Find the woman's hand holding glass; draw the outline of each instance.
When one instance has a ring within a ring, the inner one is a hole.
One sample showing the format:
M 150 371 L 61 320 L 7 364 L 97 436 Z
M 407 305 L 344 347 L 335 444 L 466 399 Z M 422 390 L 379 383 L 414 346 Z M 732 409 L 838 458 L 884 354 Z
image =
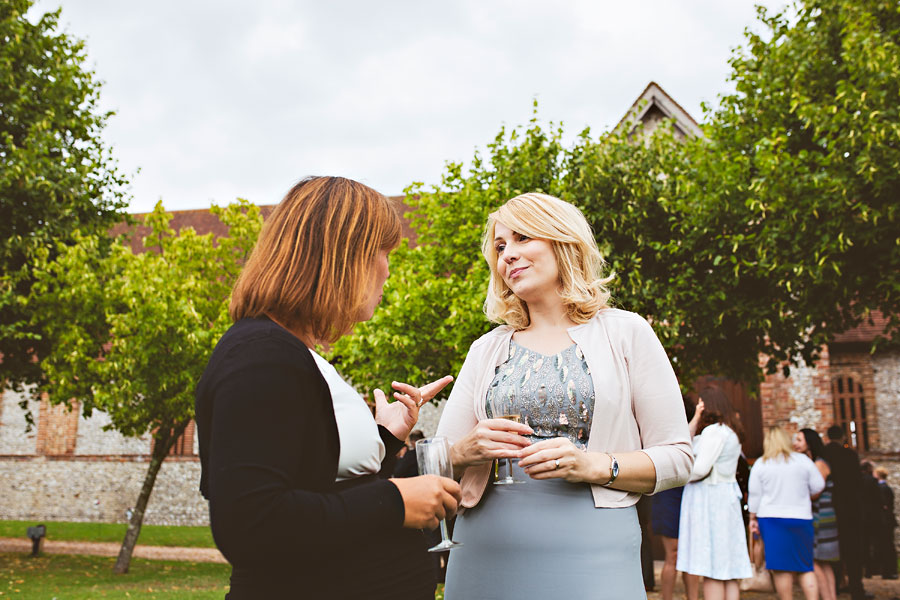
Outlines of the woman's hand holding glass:
M 407 438 L 410 432 L 417 422 L 419 411 L 422 405 L 431 400 L 447 385 L 453 380 L 453 376 L 446 376 L 419 388 L 402 382 L 392 382 L 393 396 L 398 402 L 389 403 L 384 393 L 379 388 L 373 391 L 376 408 L 375 419 L 378 424 L 383 426 L 387 429 L 398 439 L 402 440 Z
M 504 419 L 487 419 L 479 422 L 469 433 L 454 444 L 451 449 L 451 455 L 453 462 L 453 467 L 457 475 L 461 475 L 463 470 L 468 467 L 491 462 L 498 459 L 517 458 L 521 449 L 527 447 L 531 442 L 526 436 L 534 434 L 533 430 L 527 425 Z
M 453 475 L 449 444 L 446 437 L 434 437 L 417 441 L 415 448 L 419 473 L 423 475 L 438 475 L 444 478 L 452 479 Z M 431 552 L 441 552 L 463 545 L 450 539 L 448 532 L 445 518 L 441 518 L 440 523 L 442 541 L 427 551 Z
M 412 529 L 435 529 L 441 520 L 453 517 L 456 513 L 461 496 L 460 487 L 458 483 L 449 478 L 436 475 L 424 475 L 415 477 L 390 479 L 400 492 L 404 505 L 404 527 Z
M 588 453 L 578 448 L 567 438 L 558 437 L 534 443 L 518 452 L 519 464 L 532 479 L 549 479 L 558 478 L 574 483 L 582 482 L 605 483 L 608 478 L 610 458 L 607 454 L 594 452 Z

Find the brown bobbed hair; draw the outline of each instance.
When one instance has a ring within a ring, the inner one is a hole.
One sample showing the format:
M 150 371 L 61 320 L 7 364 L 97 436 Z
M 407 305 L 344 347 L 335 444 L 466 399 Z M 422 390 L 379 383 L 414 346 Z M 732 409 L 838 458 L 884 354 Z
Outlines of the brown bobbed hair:
M 229 311 L 231 319 L 256 318 L 267 315 L 293 331 L 301 331 L 317 342 L 332 343 L 351 330 L 371 291 L 372 272 L 378 251 L 395 249 L 401 239 L 401 220 L 394 206 L 384 195 L 356 181 L 338 177 L 309 177 L 302 180 L 291 189 L 265 222 L 256 245 L 233 288 Z
M 704 410 L 700 418 L 698 426 L 697 433 L 701 432 L 705 427 L 714 424 L 721 423 L 729 427 L 737 434 L 740 439 L 743 439 L 743 430 L 739 416 L 726 396 L 720 389 L 713 387 L 709 387 L 702 390 L 699 395 L 700 399 L 704 402 Z
M 498 254 L 494 242 L 496 224 L 500 223 L 514 231 L 534 239 L 548 240 L 553 249 L 559 271 L 560 283 L 558 292 L 565 306 L 567 317 L 577 324 L 587 323 L 599 310 L 608 307 L 610 293 L 606 286 L 614 276 L 603 277 L 604 262 L 589 224 L 579 209 L 573 205 L 555 197 L 539 193 L 526 193 L 510 199 L 496 211 L 489 215 L 482 241 L 482 251 L 491 273 L 484 308 L 488 320 L 507 324 L 518 330 L 526 328 L 531 322 L 526 303 L 515 295 L 502 279 L 497 269 Z

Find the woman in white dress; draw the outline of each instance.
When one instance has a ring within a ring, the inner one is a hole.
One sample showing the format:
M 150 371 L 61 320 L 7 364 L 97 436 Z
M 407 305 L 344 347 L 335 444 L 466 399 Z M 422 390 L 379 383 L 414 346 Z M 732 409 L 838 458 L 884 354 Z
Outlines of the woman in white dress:
M 719 389 L 709 388 L 701 392 L 702 405 L 697 405 L 700 416 L 692 421 L 693 444 L 695 460 L 690 482 L 684 489 L 679 528 L 677 567 L 679 571 L 704 577 L 703 596 L 705 600 L 736 599 L 740 596 L 739 580 L 752 575 L 740 502 L 741 492 L 735 476 L 741 449 L 737 431 L 741 431 L 739 420 L 727 397 Z

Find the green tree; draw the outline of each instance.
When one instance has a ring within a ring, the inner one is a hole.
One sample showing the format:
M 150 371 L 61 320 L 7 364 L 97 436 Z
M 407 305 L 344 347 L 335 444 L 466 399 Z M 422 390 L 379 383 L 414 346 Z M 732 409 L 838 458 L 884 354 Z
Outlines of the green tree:
M 722 344 L 751 344 L 769 356 L 769 372 L 799 356 L 809 363 L 817 357 L 820 346 L 878 309 L 890 318 L 890 328 L 896 333 L 900 312 L 900 227 L 898 223 L 900 180 L 900 16 L 896 2 L 880 0 L 807 0 L 773 16 L 760 7 L 758 16 L 766 31 L 760 35 L 747 31 L 745 47 L 737 50 L 731 61 L 735 93 L 724 96 L 705 129 L 710 141 L 693 149 L 693 174 L 684 184 L 691 187 L 678 236 L 688 246 L 698 249 L 696 269 L 717 282 L 706 294 L 720 294 Z
M 391 255 L 391 276 L 388 280 L 381 305 L 371 320 L 356 326 L 355 335 L 343 337 L 332 349 L 331 358 L 343 373 L 361 389 L 373 389 L 387 379 L 424 383 L 448 374 L 457 374 L 471 342 L 492 327 L 481 310 L 489 272 L 480 252 L 481 235 L 488 213 L 516 194 L 531 191 L 556 192 L 563 159 L 562 129 L 551 124 L 548 131 L 541 127 L 535 117 L 526 129 L 501 130 L 488 146 L 486 159 L 477 154 L 467 172 L 460 163 L 449 163 L 440 184 L 427 189 L 419 182 L 406 189 L 406 204 L 413 209 L 412 224 L 417 233 L 417 243 L 412 247 L 405 244 Z
M 124 180 L 117 171 L 109 150 L 101 139 L 101 132 L 110 114 L 98 109 L 100 84 L 85 66 L 84 43 L 58 31 L 59 10 L 45 14 L 34 23 L 24 15 L 32 7 L 32 0 L 6 0 L 0 4 L 0 197 L 0 379 L 20 392 L 26 384 L 41 382 L 42 374 L 34 358 L 43 356 L 53 344 L 40 324 L 33 321 L 15 298 L 28 294 L 33 281 L 31 265 L 39 251 L 56 248 L 56 241 L 71 241 L 73 230 L 101 233 L 124 218 L 123 209 L 127 203 L 123 192 Z
M 768 356 L 767 372 L 817 359 L 821 346 L 877 309 L 889 317 L 893 333 L 900 322 L 900 229 L 897 222 L 900 186 L 900 13 L 893 2 L 880 0 L 808 0 L 774 16 L 759 9 L 764 34 L 746 33 L 746 46 L 736 49 L 731 62 L 735 93 L 723 96 L 717 110 L 707 112 L 706 137 L 679 142 L 664 128 L 638 143 L 613 131 L 595 138 L 586 130 L 571 147 L 562 147 L 560 128 L 544 131 L 534 120 L 526 130 L 501 131 L 483 159 L 477 153 L 469 169 L 450 163 L 441 183 L 426 192 L 419 183 L 407 191 L 407 203 L 420 212 L 415 224 L 419 246 L 397 252 L 384 308 L 354 335 L 333 350 L 345 373 L 372 386 L 374 373 L 412 381 L 457 371 L 471 341 L 491 327 L 480 313 L 488 274 L 477 249 L 486 214 L 519 191 L 545 191 L 581 206 L 617 279 L 612 284 L 615 304 L 648 317 L 672 359 L 684 386 L 703 373 L 722 374 L 755 385 L 760 380 L 759 354 Z
M 31 313 L 53 315 L 42 324 L 57 344 L 41 356 L 40 367 L 47 381 L 38 391 L 47 393 L 51 403 L 68 404 L 78 401 L 86 418 L 99 409 L 111 418 L 108 427 L 130 437 L 152 433 L 153 445 L 149 466 L 114 570 L 127 572 L 148 501 L 162 462 L 195 413 L 193 391 L 219 338 L 231 324 L 227 309 L 229 293 L 244 261 L 255 242 L 262 220 L 258 208 L 242 201 L 223 209 L 214 206 L 212 210 L 229 229 L 229 236 L 213 239 L 212 234 L 197 235 L 191 227 L 175 233 L 160 202 L 146 220 L 153 232 L 143 239 L 147 252 L 135 254 L 127 244 L 115 243 L 107 252 L 101 249 L 107 242 L 106 234 L 74 235 L 74 244 L 60 244 L 55 259 L 47 249 L 40 250 L 34 270 L 35 283 L 25 308 Z
M 382 305 L 372 320 L 357 327 L 357 334 L 340 340 L 332 352 L 343 373 L 368 388 L 385 377 L 422 382 L 446 374 L 457 374 L 471 342 L 492 327 L 482 312 L 489 271 L 479 249 L 486 215 L 517 194 L 537 190 L 554 195 L 578 205 L 591 223 L 609 272 L 617 275 L 611 286 L 613 304 L 648 317 L 667 350 L 684 385 L 688 386 L 696 376 L 711 372 L 746 373 L 752 364 L 752 377 L 757 377 L 757 347 L 735 345 L 726 353 L 708 343 L 722 334 L 713 326 L 720 307 L 698 292 L 693 267 L 697 250 L 674 239 L 672 233 L 684 219 L 691 147 L 676 139 L 668 126 L 659 127 L 652 136 L 634 138 L 610 132 L 595 138 L 585 129 L 571 146 L 563 146 L 561 126 L 542 127 L 535 116 L 527 127 L 501 131 L 487 147 L 486 158 L 477 153 L 467 172 L 461 164 L 449 164 L 441 184 L 425 192 L 420 183 L 407 190 L 406 203 L 417 211 L 413 220 L 418 246 L 400 248 L 392 258 L 392 271 Z M 699 238 L 695 242 L 705 246 L 708 242 Z

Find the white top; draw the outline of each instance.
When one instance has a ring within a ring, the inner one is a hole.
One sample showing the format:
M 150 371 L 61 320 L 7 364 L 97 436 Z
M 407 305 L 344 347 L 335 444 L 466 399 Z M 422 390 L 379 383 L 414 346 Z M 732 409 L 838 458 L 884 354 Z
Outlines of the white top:
M 587 448 L 589 452 L 624 452 L 641 450 L 652 460 L 656 473 L 654 493 L 685 484 L 691 471 L 692 456 L 689 432 L 678 382 L 665 351 L 650 325 L 638 314 L 608 307 L 600 311 L 589 322 L 568 329 L 569 336 L 582 350 L 590 372 L 595 394 L 594 411 Z M 472 344 L 443 411 L 436 433 L 454 443 L 469 433 L 479 421 L 486 418 L 485 398 L 496 369 L 508 356 L 513 330 L 510 326 L 499 326 Z M 478 503 L 490 477 L 491 463 L 468 467 L 461 477 L 462 507 L 471 508 Z M 642 495 L 592 484 L 591 489 L 596 507 L 626 507 L 635 504 Z
M 340 442 L 340 448 L 337 481 L 352 479 L 363 475 L 374 474 L 380 470 L 386 451 L 370 409 L 364 400 L 338 373 L 330 363 L 311 349 L 309 350 L 330 389 Z
M 768 460 L 758 459 L 751 470 L 749 484 L 749 511 L 758 517 L 773 518 L 812 519 L 811 496 L 822 492 L 825 486 L 825 482 L 813 461 L 803 454 L 792 452 L 787 461 L 782 457 Z
M 721 423 L 706 426 L 693 440 L 693 447 L 695 459 L 691 476 L 691 482 L 707 484 L 727 483 L 736 481 L 736 471 L 741 449 L 738 437 L 732 429 Z

